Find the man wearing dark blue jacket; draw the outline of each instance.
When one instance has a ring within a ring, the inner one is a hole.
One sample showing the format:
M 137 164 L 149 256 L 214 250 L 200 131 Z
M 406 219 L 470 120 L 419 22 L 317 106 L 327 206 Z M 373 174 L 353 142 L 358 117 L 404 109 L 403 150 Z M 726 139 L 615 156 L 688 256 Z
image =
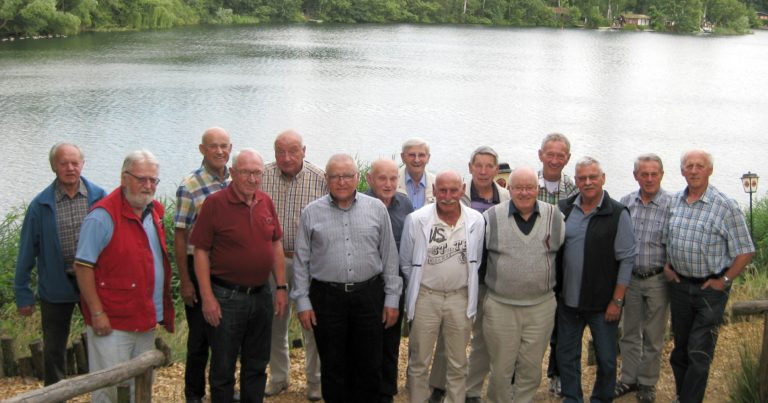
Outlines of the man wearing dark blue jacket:
M 30 316 L 34 313 L 35 296 L 30 284 L 32 271 L 37 266 L 37 285 L 40 301 L 43 338 L 44 374 L 44 385 L 50 385 L 66 377 L 65 366 L 66 345 L 73 311 L 80 298 L 73 269 L 74 256 L 82 221 L 92 205 L 105 196 L 105 191 L 80 176 L 85 158 L 77 145 L 66 143 L 59 143 L 50 148 L 49 161 L 56 178 L 51 184 L 35 197 L 29 205 L 22 227 L 15 277 L 15 294 L 18 313 L 22 316 Z

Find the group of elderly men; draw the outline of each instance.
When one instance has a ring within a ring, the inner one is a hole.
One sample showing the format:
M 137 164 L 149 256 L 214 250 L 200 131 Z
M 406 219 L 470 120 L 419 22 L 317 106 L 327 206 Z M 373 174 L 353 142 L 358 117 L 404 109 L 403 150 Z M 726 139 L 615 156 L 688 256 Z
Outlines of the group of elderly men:
M 570 402 L 583 401 L 580 363 L 584 328 L 590 326 L 598 365 L 591 401 L 608 401 L 635 390 L 640 402 L 654 402 L 669 305 L 675 346 L 670 358 L 679 402 L 702 402 L 717 336 L 731 284 L 751 260 L 754 248 L 738 205 L 709 183 L 713 168 L 712 156 L 701 149 L 683 153 L 680 168 L 688 186 L 674 196 L 661 189 L 663 162 L 654 153 L 638 156 L 633 169 L 640 189 L 616 201 L 603 189 L 605 174 L 597 160 L 585 156 L 576 163 L 574 180 L 562 172 L 570 159 L 570 142 L 561 134 L 546 135 L 538 152 L 542 170 L 521 166 L 511 172 L 506 189 L 495 182 L 499 155 L 489 146 L 478 147 L 470 156 L 468 185 L 457 172 L 428 173 L 429 145 L 419 138 L 402 144 L 402 168 L 387 158 L 373 162 L 367 175 L 368 192 L 357 192 L 360 175 L 355 159 L 343 153 L 332 156 L 323 170 L 307 161 L 302 137 L 291 129 L 278 135 L 274 143 L 275 162 L 266 165 L 257 150 L 243 148 L 230 159 L 232 144 L 228 132 L 216 126 L 205 131 L 199 149 L 204 162 L 179 184 L 174 222 L 175 256 L 189 329 L 184 390 L 186 402 L 201 402 L 206 393 L 206 368 L 210 354 L 209 387 L 213 403 L 236 400 L 235 369 L 240 360 L 240 401 L 255 403 L 289 388 L 288 320 L 294 299 L 306 346 L 306 398 L 331 402 L 391 402 L 397 391 L 398 358 L 402 317 L 409 324 L 408 390 L 411 403 L 478 401 L 487 375 L 489 402 L 531 402 L 540 383 L 543 357 L 550 343 L 550 391 Z M 120 186 L 109 194 L 80 175 L 85 156 L 75 144 L 59 143 L 50 150 L 50 164 L 57 178 L 31 202 L 23 224 L 15 283 L 19 315 L 30 316 L 36 301 L 29 282 L 36 266 L 44 343 L 45 385 L 65 378 L 65 350 L 72 314 L 77 303 L 86 322 L 90 371 L 108 368 L 154 347 L 154 330 L 159 324 L 173 332 L 174 312 L 170 293 L 171 269 L 162 222 L 164 207 L 153 198 L 159 181 L 159 161 L 147 150 L 132 151 L 122 164 Z M 617 332 L 623 312 L 622 367 L 617 381 Z M 94 402 L 117 401 L 114 387 L 94 392 Z

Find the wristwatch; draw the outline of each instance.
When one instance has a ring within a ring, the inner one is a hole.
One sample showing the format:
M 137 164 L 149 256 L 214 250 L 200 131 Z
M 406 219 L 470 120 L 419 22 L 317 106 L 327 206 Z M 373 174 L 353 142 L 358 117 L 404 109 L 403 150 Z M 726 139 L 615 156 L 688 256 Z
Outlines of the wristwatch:
M 620 308 L 623 308 L 624 302 L 625 301 L 621 298 L 616 298 L 611 301 L 611 302 Z
M 723 275 L 721 278 L 723 281 L 725 285 L 730 285 L 732 281 L 733 280 L 726 275 Z
M 288 291 L 288 285 L 286 284 L 282 284 L 284 285 L 278 285 L 276 286 L 276 290 L 283 290 Z

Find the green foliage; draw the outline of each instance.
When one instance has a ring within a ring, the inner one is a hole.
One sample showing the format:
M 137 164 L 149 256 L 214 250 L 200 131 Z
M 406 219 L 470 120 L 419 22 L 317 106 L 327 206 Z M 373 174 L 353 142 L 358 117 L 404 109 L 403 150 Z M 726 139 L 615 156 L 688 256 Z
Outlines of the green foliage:
M 753 206 L 752 217 L 750 221 L 750 215 L 748 209 L 745 213 L 746 220 L 748 225 L 752 222 L 753 228 L 752 227 L 753 240 L 756 245 L 756 253 L 752 263 L 759 267 L 768 267 L 768 197 L 763 197 L 754 201 Z
M 0 225 L 0 306 L 9 305 L 15 309 L 13 284 L 14 285 L 15 268 L 19 245 L 21 226 L 26 208 L 20 207 L 14 209 L 7 213 Z
M 710 22 L 714 23 L 717 28 L 724 28 L 732 31 L 736 33 L 747 33 L 750 27 L 749 14 L 755 15 L 754 11 L 748 8 L 745 4 L 738 0 L 707 0 L 705 3 L 707 7 L 707 18 Z
M 759 364 L 760 344 L 761 336 L 758 331 L 753 331 L 751 335 L 745 335 L 741 339 L 745 341 L 738 347 L 739 355 L 739 363 L 737 368 L 729 372 L 729 401 L 735 403 L 746 403 L 763 402 L 768 401 L 768 396 L 760 396 L 760 383 L 767 381 L 759 377 Z

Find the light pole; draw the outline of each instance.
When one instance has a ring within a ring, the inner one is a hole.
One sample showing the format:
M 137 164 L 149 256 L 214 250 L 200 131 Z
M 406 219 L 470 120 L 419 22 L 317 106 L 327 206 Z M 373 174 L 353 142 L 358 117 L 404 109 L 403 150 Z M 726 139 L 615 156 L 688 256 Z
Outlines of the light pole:
M 749 194 L 749 201 L 750 223 L 750 235 L 753 239 L 754 243 L 753 230 L 753 221 L 752 200 L 752 196 L 757 190 L 759 177 L 756 173 L 752 173 L 749 170 L 748 173 L 744 174 L 741 178 L 744 191 Z

